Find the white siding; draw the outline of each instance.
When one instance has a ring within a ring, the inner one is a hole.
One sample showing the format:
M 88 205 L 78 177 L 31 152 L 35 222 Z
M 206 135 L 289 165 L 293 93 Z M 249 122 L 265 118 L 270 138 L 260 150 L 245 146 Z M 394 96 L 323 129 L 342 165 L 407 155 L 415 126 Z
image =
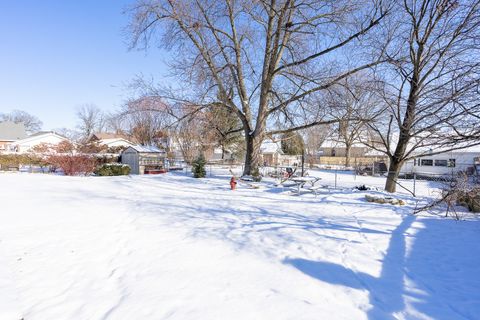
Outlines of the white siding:
M 11 145 L 15 147 L 17 152 L 26 152 L 31 151 L 31 149 L 41 144 L 47 144 L 56 145 L 63 141 L 67 141 L 69 140 L 53 133 L 46 133 L 46 134 L 30 137 L 20 140 L 19 140 Z
M 442 175 L 468 171 L 469 170 L 473 170 L 474 164 L 474 159 L 480 157 L 480 152 L 449 152 L 446 153 L 428 156 L 428 155 L 420 157 L 415 160 L 411 160 L 404 164 L 401 171 L 403 173 L 413 173 L 437 175 Z M 439 164 L 445 164 L 445 161 L 450 162 L 451 158 L 455 162 L 455 166 L 443 166 Z M 430 162 L 429 160 L 431 160 L 432 165 L 426 165 L 426 162 Z M 422 163 L 422 159 L 426 161 Z

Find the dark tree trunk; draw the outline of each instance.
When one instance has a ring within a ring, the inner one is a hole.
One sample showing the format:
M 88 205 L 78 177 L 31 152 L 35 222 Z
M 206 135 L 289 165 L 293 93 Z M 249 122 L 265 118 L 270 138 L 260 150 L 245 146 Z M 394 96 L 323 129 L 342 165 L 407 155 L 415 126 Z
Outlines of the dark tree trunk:
M 392 193 L 396 192 L 396 182 L 398 178 L 403 162 L 394 156 L 390 158 L 390 162 L 385 186 L 385 190 Z
M 258 171 L 261 164 L 261 154 L 260 147 L 263 140 L 257 136 L 253 136 L 246 132 L 246 150 L 244 170 L 243 175 L 251 175 L 253 176 L 258 175 Z
M 351 148 L 351 144 L 347 143 L 346 142 L 346 146 L 345 163 L 345 167 L 349 167 L 350 165 L 350 160 L 351 156 L 350 158 Z

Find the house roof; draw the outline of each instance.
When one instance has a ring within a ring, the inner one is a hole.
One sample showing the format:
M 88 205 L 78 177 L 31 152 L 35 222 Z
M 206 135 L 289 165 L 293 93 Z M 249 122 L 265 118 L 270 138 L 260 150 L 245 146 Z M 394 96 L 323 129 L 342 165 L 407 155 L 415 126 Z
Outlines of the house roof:
M 42 132 L 38 132 L 20 140 L 16 141 L 17 144 L 21 144 L 35 140 L 41 139 L 42 137 L 51 136 L 56 136 L 56 137 L 66 141 L 69 141 L 69 139 L 63 136 L 58 134 L 53 131 L 40 131 Z
M 267 140 L 263 142 L 260 148 L 260 149 L 263 154 L 276 153 L 283 154 L 280 143 L 279 142 L 275 142 L 271 140 Z
M 343 141 L 332 139 L 325 139 L 320 148 L 345 148 L 345 144 Z M 352 147 L 364 148 L 366 147 L 363 143 L 356 141 L 352 144 Z
M 140 153 L 163 153 L 163 151 L 158 148 L 154 146 L 150 146 L 134 145 L 135 146 L 131 146 L 124 151 L 126 151 L 130 149 L 132 149 Z
M 10 121 L 6 121 L 4 122 L 0 122 L 0 140 L 10 141 L 14 141 L 22 139 L 26 137 L 27 136 L 26 134 L 25 127 L 23 123 L 15 123 Z
M 450 154 L 469 153 L 475 153 L 480 154 L 480 145 L 469 146 L 465 145 L 463 148 L 461 144 L 454 146 L 459 149 L 451 150 L 450 149 L 452 148 L 442 148 L 438 147 L 428 148 L 419 149 L 417 153 L 424 152 L 427 157 L 429 152 L 435 152 L 443 151 L 442 153 Z
M 134 143 L 126 139 L 122 138 L 113 138 L 111 139 L 103 139 L 98 141 L 101 142 L 101 143 L 108 146 L 114 143 L 122 142 L 124 144 L 122 145 L 126 145 L 130 146 L 134 145 Z
M 52 134 L 63 138 L 65 139 L 69 139 L 62 135 L 61 135 L 54 131 L 41 131 L 37 132 L 28 136 L 28 138 L 39 136 L 46 135 L 52 135 Z
M 129 141 L 128 137 L 125 135 L 116 133 L 112 133 L 100 132 L 101 133 L 96 133 L 92 134 L 89 140 L 94 139 L 98 140 L 117 139 L 124 139 L 128 141 Z

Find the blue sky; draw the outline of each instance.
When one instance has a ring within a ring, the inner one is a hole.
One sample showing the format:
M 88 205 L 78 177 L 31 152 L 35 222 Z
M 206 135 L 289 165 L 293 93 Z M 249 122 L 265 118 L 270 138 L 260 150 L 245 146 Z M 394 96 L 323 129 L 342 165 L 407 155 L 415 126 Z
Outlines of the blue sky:
M 123 31 L 128 23 L 128 17 L 122 13 L 126 6 L 134 0 L 83 0 L 79 1 L 51 0 L 0 0 L 0 113 L 18 109 L 26 111 L 40 118 L 43 122 L 46 130 L 62 127 L 74 128 L 76 122 L 75 110 L 80 104 L 93 103 L 107 111 L 115 110 L 128 95 L 125 85 L 139 74 L 155 77 L 156 81 L 161 81 L 166 73 L 165 62 L 166 54 L 158 49 L 151 49 L 147 52 L 143 51 L 129 51 Z

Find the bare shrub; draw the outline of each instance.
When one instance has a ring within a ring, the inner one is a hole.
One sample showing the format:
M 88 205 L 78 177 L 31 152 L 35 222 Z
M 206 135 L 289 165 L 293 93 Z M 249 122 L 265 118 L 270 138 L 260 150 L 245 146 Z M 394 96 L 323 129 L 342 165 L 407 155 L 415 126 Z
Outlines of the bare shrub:
M 64 174 L 68 176 L 83 175 L 87 175 L 91 173 L 95 170 L 96 164 L 96 158 L 87 155 L 63 154 L 57 154 L 55 155 L 51 155 L 47 158 L 47 162 L 54 166 L 63 170 Z
M 473 212 L 480 212 L 480 186 L 472 183 L 467 175 L 461 175 L 456 179 L 448 182 L 442 190 L 440 198 L 423 207 L 415 209 L 414 213 L 416 214 L 425 211 L 444 205 L 446 206 L 445 217 L 451 216 L 455 219 L 458 220 L 462 217 L 456 209 L 457 206 L 462 206 L 466 207 Z
M 96 158 L 92 156 L 79 153 L 78 154 L 76 146 L 69 142 L 60 142 L 57 146 L 55 146 L 54 153 L 50 154 L 46 159 L 48 163 L 57 168 L 61 168 L 65 175 L 69 176 L 80 175 L 87 175 L 91 173 L 95 170 L 96 164 Z

